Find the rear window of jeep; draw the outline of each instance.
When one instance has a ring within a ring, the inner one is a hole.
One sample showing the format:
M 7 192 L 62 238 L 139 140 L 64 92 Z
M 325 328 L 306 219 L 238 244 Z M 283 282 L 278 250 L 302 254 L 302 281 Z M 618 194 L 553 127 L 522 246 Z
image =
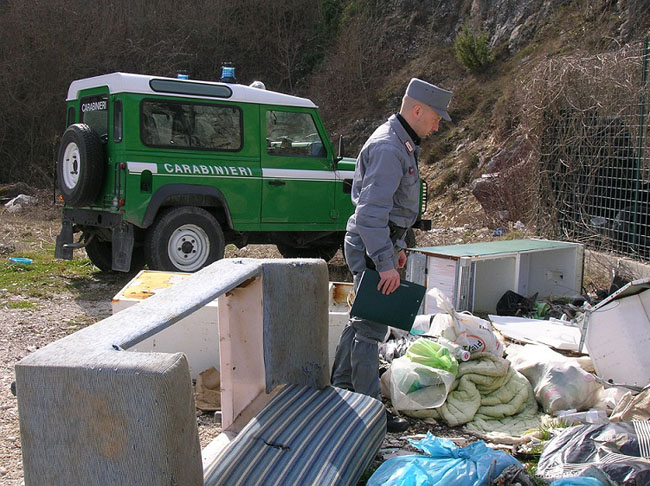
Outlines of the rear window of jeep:
M 155 100 L 142 100 L 141 105 L 141 119 L 140 130 L 142 142 L 147 146 L 158 147 L 224 151 L 239 151 L 242 147 L 242 113 L 240 108 L 235 106 L 213 105 L 175 101 Z
M 81 98 L 80 102 L 81 112 L 81 122 L 88 125 L 101 136 L 108 134 L 108 97 L 105 95 L 98 95 Z

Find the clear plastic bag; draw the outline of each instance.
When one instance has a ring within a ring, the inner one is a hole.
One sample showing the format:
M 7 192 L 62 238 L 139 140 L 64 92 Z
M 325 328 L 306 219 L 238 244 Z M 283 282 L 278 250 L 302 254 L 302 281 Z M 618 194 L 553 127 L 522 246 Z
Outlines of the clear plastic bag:
M 555 437 L 545 444 L 536 472 L 537 476 L 545 480 L 555 480 L 571 476 L 595 476 L 596 471 L 601 478 L 618 485 L 650 485 L 650 462 L 646 457 L 647 435 L 645 422 L 633 422 L 610 423 L 599 425 L 580 425 L 564 429 Z
M 508 358 L 514 368 L 525 376 L 531 382 L 536 398 L 546 413 L 554 414 L 562 410 L 576 409 L 578 411 L 583 411 L 594 407 L 598 400 L 603 387 L 595 381 L 595 377 L 582 369 L 575 358 L 569 358 L 555 352 L 546 346 L 529 344 L 524 346 L 509 346 L 508 351 Z
M 396 410 L 414 410 L 435 408 L 443 404 L 458 371 L 458 364 L 456 360 L 445 347 L 426 339 L 419 339 L 411 345 L 404 356 L 393 360 L 390 370 L 390 393 L 392 404 Z

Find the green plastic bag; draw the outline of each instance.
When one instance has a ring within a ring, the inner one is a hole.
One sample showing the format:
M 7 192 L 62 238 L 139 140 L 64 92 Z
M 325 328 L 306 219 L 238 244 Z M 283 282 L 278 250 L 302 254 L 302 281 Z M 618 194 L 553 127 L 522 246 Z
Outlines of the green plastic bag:
M 455 375 L 458 373 L 458 363 L 447 348 L 435 342 L 428 339 L 420 338 L 413 343 L 406 351 L 406 355 L 411 361 L 425 365 L 434 368 L 446 371 Z

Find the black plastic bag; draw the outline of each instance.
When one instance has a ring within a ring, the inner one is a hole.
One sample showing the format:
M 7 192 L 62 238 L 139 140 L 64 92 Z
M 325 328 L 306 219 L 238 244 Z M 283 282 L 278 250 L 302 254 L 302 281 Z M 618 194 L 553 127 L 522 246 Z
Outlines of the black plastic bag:
M 497 315 L 504 316 L 527 316 L 535 312 L 535 300 L 538 294 L 537 293 L 531 298 L 525 297 L 513 291 L 507 290 L 499 300 L 496 306 Z
M 561 434 L 550 441 L 545 447 L 540 458 L 536 474 L 544 479 L 551 480 L 566 477 L 582 476 L 589 468 L 596 467 L 606 474 L 615 484 L 626 485 L 650 485 L 650 421 L 633 421 L 631 422 L 610 423 L 603 425 L 585 425 L 567 428 Z

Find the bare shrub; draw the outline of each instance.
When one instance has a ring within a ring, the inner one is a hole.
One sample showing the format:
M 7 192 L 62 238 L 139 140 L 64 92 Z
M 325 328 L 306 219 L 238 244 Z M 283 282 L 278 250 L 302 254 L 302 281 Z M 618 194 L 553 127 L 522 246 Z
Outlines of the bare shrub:
M 650 190 L 648 183 L 647 119 L 645 115 L 648 87 L 642 83 L 643 51 L 640 45 L 633 45 L 595 56 L 566 56 L 538 64 L 523 91 L 522 131 L 531 144 L 539 178 L 537 190 L 539 228 L 544 234 L 564 237 L 588 243 L 596 247 L 611 249 L 637 256 L 647 255 L 650 248 L 648 217 L 650 205 Z
M 0 150 L 0 182 L 24 181 L 39 186 L 51 185 L 58 140 L 65 127 L 65 97 L 71 80 L 118 71 L 173 76 L 181 69 L 187 70 L 193 78 L 219 80 L 219 66 L 224 61 L 232 61 L 238 66 L 238 79 L 243 83 L 262 78 L 270 89 L 294 91 L 327 47 L 327 29 L 322 27 L 324 5 L 337 0 L 275 0 L 255 1 L 197 0 L 182 8 L 177 1 L 117 0 L 110 2 L 88 2 L 81 0 L 51 0 L 44 2 L 5 0 L 0 2 Z
M 310 96 L 317 101 L 327 100 L 323 105 L 323 112 L 326 119 L 340 118 L 351 112 L 365 111 L 381 103 L 378 91 L 388 76 L 404 64 L 403 54 L 396 46 L 403 33 L 403 19 L 395 13 L 394 6 L 380 0 L 361 0 L 357 2 L 350 2 L 347 9 L 343 14 L 338 40 L 326 57 L 319 71 L 311 80 Z M 402 88 L 400 84 L 400 98 Z

